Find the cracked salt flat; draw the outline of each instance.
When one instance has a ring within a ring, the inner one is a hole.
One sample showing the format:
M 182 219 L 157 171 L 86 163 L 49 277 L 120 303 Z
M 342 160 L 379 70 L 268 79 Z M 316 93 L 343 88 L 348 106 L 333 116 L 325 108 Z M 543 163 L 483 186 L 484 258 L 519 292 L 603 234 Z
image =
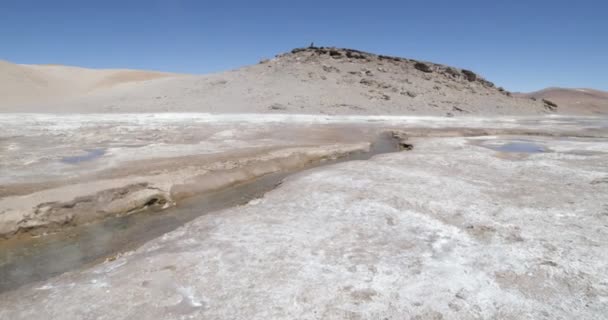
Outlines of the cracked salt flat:
M 594 183 L 608 177 L 608 156 L 558 156 L 554 153 L 542 153 L 516 161 L 496 157 L 494 151 L 469 145 L 465 138 L 443 138 L 420 141 L 413 152 L 382 155 L 367 161 L 349 162 L 296 175 L 268 194 L 259 202 L 203 216 L 102 267 L 70 273 L 47 281 L 50 290 L 33 291 L 28 287 L 3 294 L 0 300 L 0 318 L 33 318 L 70 319 L 84 316 L 121 319 L 136 315 L 139 319 L 177 318 L 181 317 L 251 319 L 284 318 L 400 318 L 513 319 L 563 318 L 598 319 L 607 313 L 608 284 L 605 278 L 608 270 L 604 244 L 608 242 L 605 204 L 608 200 L 608 183 Z M 144 281 L 168 278 L 176 287 L 162 295 L 153 294 Z M 91 279 L 103 279 L 112 289 L 110 294 L 91 283 Z M 561 142 L 553 141 L 546 146 L 557 149 Z M 201 302 L 203 307 L 195 308 L 189 301 Z M 178 287 L 192 288 L 180 293 Z

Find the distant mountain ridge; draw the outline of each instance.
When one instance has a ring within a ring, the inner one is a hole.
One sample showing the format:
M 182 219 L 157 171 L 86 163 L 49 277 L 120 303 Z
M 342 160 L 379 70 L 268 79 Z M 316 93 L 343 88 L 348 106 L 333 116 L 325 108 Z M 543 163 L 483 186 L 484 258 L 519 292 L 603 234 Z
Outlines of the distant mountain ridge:
M 527 98 L 544 99 L 549 100 L 557 104 L 562 111 L 570 113 L 589 114 L 608 114 L 608 92 L 594 89 L 584 88 L 567 88 L 552 87 L 529 93 L 520 93 L 516 95 Z

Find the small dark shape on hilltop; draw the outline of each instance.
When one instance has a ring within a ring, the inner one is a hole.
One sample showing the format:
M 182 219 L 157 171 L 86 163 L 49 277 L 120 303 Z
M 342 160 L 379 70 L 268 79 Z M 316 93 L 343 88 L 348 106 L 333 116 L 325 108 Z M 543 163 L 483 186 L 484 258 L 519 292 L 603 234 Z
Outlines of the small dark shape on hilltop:
M 421 62 L 417 62 L 416 64 L 415 62 L 414 68 L 420 71 L 427 73 L 432 73 L 432 69 L 426 64 Z
M 462 68 L 462 73 L 469 82 L 473 82 L 477 80 L 477 75 L 473 72 L 469 70 L 463 69 Z
M 555 103 L 551 101 L 546 99 L 542 99 L 543 103 L 545 104 L 545 108 L 552 110 L 554 110 L 558 108 L 558 105 Z

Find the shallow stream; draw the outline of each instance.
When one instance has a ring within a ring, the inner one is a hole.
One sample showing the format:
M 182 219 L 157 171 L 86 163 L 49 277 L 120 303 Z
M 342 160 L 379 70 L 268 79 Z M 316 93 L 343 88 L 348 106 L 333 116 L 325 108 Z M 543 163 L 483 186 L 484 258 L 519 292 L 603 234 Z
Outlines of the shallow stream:
M 173 230 L 198 217 L 211 212 L 245 204 L 273 189 L 287 176 L 309 169 L 352 160 L 366 160 L 378 154 L 400 151 L 400 143 L 389 134 L 382 134 L 373 142 L 370 151 L 353 153 L 334 160 L 318 161 L 300 169 L 286 172 L 276 172 L 239 185 L 185 200 L 175 207 L 160 211 L 147 210 L 136 214 L 113 218 L 69 229 L 64 232 L 33 238 L 12 239 L 0 243 L 0 292 L 12 290 L 26 284 L 44 280 L 71 270 L 82 268 L 114 257 L 119 253 L 135 249 L 148 241 Z M 70 160 L 78 162 L 88 160 L 79 158 Z

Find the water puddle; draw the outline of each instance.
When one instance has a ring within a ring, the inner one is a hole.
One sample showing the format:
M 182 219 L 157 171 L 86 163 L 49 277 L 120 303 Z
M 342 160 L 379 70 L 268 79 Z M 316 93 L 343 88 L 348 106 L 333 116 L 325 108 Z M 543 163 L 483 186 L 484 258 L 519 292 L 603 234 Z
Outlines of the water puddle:
M 517 139 L 505 140 L 499 139 L 501 140 L 482 140 L 475 144 L 495 151 L 507 153 L 524 153 L 528 154 L 549 152 L 552 151 L 539 142 L 535 141 L 527 140 L 521 140 Z
M 151 240 L 171 231 L 196 218 L 214 211 L 245 204 L 252 200 L 260 197 L 280 184 L 283 179 L 290 175 L 308 169 L 353 160 L 366 160 L 375 155 L 398 151 L 403 148 L 390 134 L 384 134 L 374 141 L 370 152 L 357 152 L 335 160 L 319 161 L 299 170 L 272 173 L 233 187 L 185 200 L 176 207 L 162 211 L 149 210 L 142 213 L 108 219 L 94 223 L 69 229 L 68 231 L 36 238 L 13 239 L 0 243 L 0 292 L 12 290 L 26 284 L 44 280 L 63 273 L 98 263 L 121 252 L 132 250 Z
M 106 153 L 106 149 L 102 148 L 99 148 L 95 149 L 86 149 L 83 151 L 88 152 L 84 155 L 75 156 L 63 157 L 61 160 L 61 162 L 69 164 L 78 164 L 82 162 L 91 161 L 98 158 L 102 156 Z

